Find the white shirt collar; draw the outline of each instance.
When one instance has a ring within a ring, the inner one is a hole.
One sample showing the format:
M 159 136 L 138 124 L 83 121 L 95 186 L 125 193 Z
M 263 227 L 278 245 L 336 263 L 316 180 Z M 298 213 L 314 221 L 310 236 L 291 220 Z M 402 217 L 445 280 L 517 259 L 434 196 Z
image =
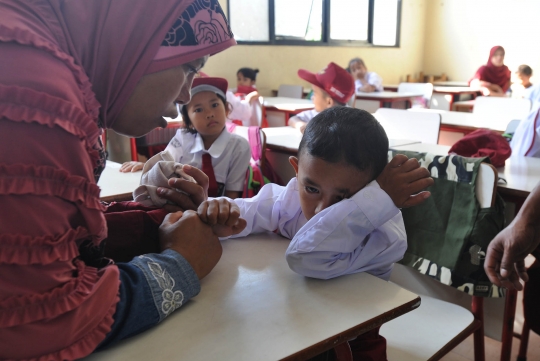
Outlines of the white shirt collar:
M 217 139 L 214 142 L 208 150 L 205 149 L 203 140 L 199 133 L 196 134 L 195 141 L 192 148 L 191 147 L 190 153 L 195 153 L 202 152 L 210 154 L 214 158 L 219 158 L 222 154 L 226 147 L 231 137 L 231 135 L 225 127 Z

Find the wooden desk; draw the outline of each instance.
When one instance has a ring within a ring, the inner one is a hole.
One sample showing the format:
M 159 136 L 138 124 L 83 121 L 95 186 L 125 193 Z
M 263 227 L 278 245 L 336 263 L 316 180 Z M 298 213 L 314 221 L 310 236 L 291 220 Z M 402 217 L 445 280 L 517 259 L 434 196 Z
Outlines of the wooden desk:
M 376 111 L 379 108 L 386 107 L 391 108 L 393 103 L 398 102 L 406 102 L 406 107 L 410 107 L 413 98 L 420 97 L 424 95 L 420 93 L 404 92 L 400 93 L 396 92 L 382 91 L 384 92 L 374 92 L 370 93 L 356 92 L 354 106 L 358 108 L 364 109 L 372 113 Z M 362 103 L 360 106 L 357 101 L 361 101 Z
M 279 97 L 265 97 L 263 103 L 263 119 L 267 119 L 269 127 L 282 126 L 287 126 L 288 122 L 290 116 L 297 114 L 303 111 L 309 110 L 315 108 L 311 100 Z
M 436 109 L 447 110 L 449 111 L 453 109 L 453 104 L 461 100 L 460 98 L 464 95 L 470 95 L 473 99 L 477 96 L 481 94 L 479 90 L 468 87 L 448 86 L 436 86 L 434 88 L 430 106 L 431 109 Z
M 456 111 L 465 112 L 472 112 L 474 107 L 475 101 L 473 100 L 468 100 L 466 101 L 462 101 L 454 102 L 453 107 L 454 108 L 450 110 Z
M 195 361 L 222 360 L 248 361 L 259 360 L 303 360 L 314 356 L 414 309 L 420 305 L 420 297 L 393 284 L 364 273 L 345 276 L 330 280 L 309 279 L 290 270 L 285 259 L 285 251 L 290 241 L 273 234 L 267 233 L 223 241 L 223 256 L 214 270 L 202 282 L 202 293 L 185 305 L 155 328 L 121 343 L 117 346 L 88 357 L 86 361 L 184 360 Z
M 102 173 L 98 183 L 98 185 L 101 189 L 100 195 L 100 199 L 106 202 L 119 201 L 128 201 L 133 199 L 132 192 L 139 186 L 142 172 L 141 171 L 132 173 L 122 173 L 119 171 L 121 164 L 110 161 L 107 161 L 105 169 Z

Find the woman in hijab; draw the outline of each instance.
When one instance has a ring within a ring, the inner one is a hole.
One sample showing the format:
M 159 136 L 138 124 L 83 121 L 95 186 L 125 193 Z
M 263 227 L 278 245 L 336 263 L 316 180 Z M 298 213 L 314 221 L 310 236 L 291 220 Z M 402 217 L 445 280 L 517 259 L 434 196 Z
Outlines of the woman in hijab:
M 210 56 L 236 44 L 218 0 L 161 0 L 158 7 L 152 0 L 105 0 L 70 1 L 58 0 L 0 0 L 0 194 L 0 359 L 35 360 L 71 360 L 81 358 L 102 347 L 152 327 L 200 291 L 199 281 L 215 266 L 221 255 L 221 246 L 211 230 L 191 211 L 170 213 L 158 231 L 162 253 L 144 254 L 127 263 L 114 264 L 103 257 L 104 241 L 108 234 L 107 209 L 100 201 L 97 180 L 106 163 L 100 135 L 105 127 L 128 136 L 140 136 L 159 126 L 166 127 L 165 117 L 176 117 L 176 104 L 189 102 L 192 79 Z M 164 190 L 163 196 L 185 209 L 192 208 L 206 198 L 207 176 L 194 168 L 186 170 L 199 184 L 176 179 L 170 185 L 189 193 L 191 198 L 173 190 Z
M 499 46 L 494 46 L 490 51 L 490 53 L 487 64 L 480 67 L 472 78 L 469 83 L 471 87 L 480 88 L 484 96 L 497 96 L 501 97 L 506 95 L 506 91 L 510 88 L 510 79 L 511 75 L 510 71 L 506 65 L 504 65 L 504 60 L 505 52 L 503 47 Z

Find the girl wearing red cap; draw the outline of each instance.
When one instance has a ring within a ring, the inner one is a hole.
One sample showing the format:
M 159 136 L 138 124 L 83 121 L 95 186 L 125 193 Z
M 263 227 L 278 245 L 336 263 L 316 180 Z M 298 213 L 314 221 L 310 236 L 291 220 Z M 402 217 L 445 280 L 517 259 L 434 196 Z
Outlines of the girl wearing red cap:
M 499 46 L 494 46 L 490 51 L 490 53 L 487 64 L 480 67 L 475 74 L 469 83 L 471 87 L 480 88 L 484 96 L 496 96 L 501 97 L 505 95 L 510 86 L 510 82 L 511 74 L 509 69 L 504 63 L 505 51 L 503 47 Z

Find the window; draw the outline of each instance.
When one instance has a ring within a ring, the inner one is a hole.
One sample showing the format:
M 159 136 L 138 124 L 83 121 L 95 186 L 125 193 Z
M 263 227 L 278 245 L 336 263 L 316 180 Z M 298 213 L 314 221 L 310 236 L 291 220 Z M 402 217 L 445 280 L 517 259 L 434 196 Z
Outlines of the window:
M 384 46 L 395 47 L 399 46 L 399 36 L 402 0 L 228 0 L 230 24 L 236 39 L 240 44 L 295 45 L 327 45 Z

